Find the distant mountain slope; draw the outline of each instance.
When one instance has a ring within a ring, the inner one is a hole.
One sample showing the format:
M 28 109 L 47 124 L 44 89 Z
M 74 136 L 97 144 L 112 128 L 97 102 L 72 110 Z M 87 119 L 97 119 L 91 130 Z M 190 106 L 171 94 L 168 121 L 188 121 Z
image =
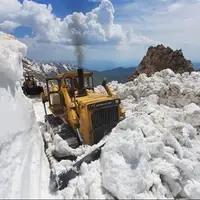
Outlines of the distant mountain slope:
M 74 71 L 78 68 L 76 66 L 69 64 L 63 64 L 54 62 L 48 63 L 40 63 L 30 59 L 26 58 L 24 58 L 23 61 L 23 65 L 24 73 L 30 72 L 34 73 L 35 76 L 37 80 L 41 82 L 45 82 L 46 77 L 49 77 L 54 76 L 59 73 L 62 73 L 68 71 Z
M 28 72 L 32 72 L 34 73 L 37 80 L 41 82 L 45 82 L 45 78 L 48 77 L 54 76 L 58 73 L 63 73 L 69 71 L 74 71 L 78 68 L 75 65 L 59 63 L 54 62 L 48 63 L 40 63 L 30 59 L 24 57 L 23 62 L 24 73 Z M 120 67 L 112 69 L 101 71 L 84 69 L 86 70 L 84 71 L 92 71 L 94 74 L 94 82 L 95 86 L 101 84 L 103 79 L 106 78 L 107 82 L 114 80 L 118 81 L 118 82 L 122 83 L 127 81 L 128 76 L 136 70 L 136 68 L 132 67 L 126 68 Z
M 96 77 L 95 83 L 96 85 L 101 84 L 102 81 L 105 77 L 108 83 L 109 82 L 115 80 L 121 83 L 122 83 L 126 82 L 128 78 L 131 73 L 135 72 L 136 68 L 137 67 L 127 67 L 129 68 L 117 67 L 119 68 L 109 69 L 111 70 L 97 71 L 92 71 L 94 72 L 94 76 Z
M 193 67 L 194 65 L 195 70 L 199 70 L 200 68 L 200 62 L 193 62 Z

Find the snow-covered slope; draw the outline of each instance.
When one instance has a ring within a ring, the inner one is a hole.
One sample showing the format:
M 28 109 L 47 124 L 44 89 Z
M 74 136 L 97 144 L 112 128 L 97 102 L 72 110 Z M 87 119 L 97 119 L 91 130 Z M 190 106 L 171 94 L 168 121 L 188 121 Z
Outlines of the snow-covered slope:
M 36 119 L 32 104 L 30 100 L 23 95 L 19 81 L 23 77 L 22 58 L 26 55 L 27 47 L 11 36 L 0 32 L 0 109 L 1 113 L 0 118 L 0 190 L 0 198 L 42 198 L 40 197 L 48 198 L 48 188 L 49 168 L 47 160 L 44 153 L 42 137 Z
M 34 73 L 37 80 L 41 82 L 45 82 L 45 78 L 50 76 L 54 76 L 58 73 L 62 73 L 68 71 L 73 71 L 77 69 L 76 66 L 69 64 L 55 63 L 57 62 L 49 63 L 43 63 L 37 62 L 33 60 L 31 60 L 27 58 L 23 58 L 23 65 L 24 73 L 28 72 L 32 72 Z

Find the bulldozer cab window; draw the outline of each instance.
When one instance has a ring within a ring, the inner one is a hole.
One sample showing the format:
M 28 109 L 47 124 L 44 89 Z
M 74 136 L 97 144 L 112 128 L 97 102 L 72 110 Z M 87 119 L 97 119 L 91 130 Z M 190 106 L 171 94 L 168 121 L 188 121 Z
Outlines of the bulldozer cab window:
M 50 101 L 50 105 L 56 106 L 59 105 L 57 106 L 61 105 L 60 106 L 62 105 L 61 101 L 61 97 L 59 93 L 50 93 L 49 97 Z
M 34 77 L 32 76 L 27 76 L 29 75 L 25 76 L 25 80 L 30 81 L 34 81 Z
M 73 90 L 74 87 L 73 86 L 72 78 L 66 78 L 65 77 L 64 82 L 67 88 L 70 98 L 72 98 L 74 93 Z
M 65 85 L 70 88 L 71 88 L 72 79 L 70 78 L 65 78 L 64 81 Z
M 75 89 L 79 89 L 79 85 L 78 80 L 76 77 L 74 80 L 74 85 Z
M 28 77 L 25 77 L 26 82 L 27 81 L 30 81 L 31 80 L 30 77 L 26 76 Z
M 93 77 L 91 76 L 86 76 L 88 77 L 84 77 L 85 83 L 85 87 L 88 89 L 93 89 L 94 88 L 93 83 Z
M 58 91 L 59 89 L 59 85 L 58 80 L 54 79 L 50 80 L 49 79 L 47 85 L 48 83 L 48 88 L 50 92 Z
M 89 89 L 93 89 L 94 88 L 93 84 L 93 80 L 92 76 L 85 76 L 84 78 L 84 82 L 85 88 Z M 79 86 L 79 82 L 78 78 L 74 78 L 74 87 L 78 89 Z

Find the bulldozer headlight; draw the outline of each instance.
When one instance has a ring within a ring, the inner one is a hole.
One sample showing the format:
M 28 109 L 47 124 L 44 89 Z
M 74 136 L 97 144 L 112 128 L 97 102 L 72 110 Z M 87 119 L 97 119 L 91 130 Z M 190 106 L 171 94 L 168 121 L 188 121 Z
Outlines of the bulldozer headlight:
M 115 101 L 116 104 L 120 104 L 120 100 L 118 99 L 116 100 Z

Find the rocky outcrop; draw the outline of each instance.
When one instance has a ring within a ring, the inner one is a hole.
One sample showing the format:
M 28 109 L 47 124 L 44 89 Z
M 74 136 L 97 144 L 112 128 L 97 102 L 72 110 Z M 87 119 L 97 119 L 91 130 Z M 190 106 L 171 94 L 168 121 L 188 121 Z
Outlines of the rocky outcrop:
M 192 72 L 194 69 L 192 64 L 190 60 L 186 60 L 181 49 L 173 51 L 170 47 L 165 47 L 161 44 L 154 47 L 152 46 L 149 47 L 147 52 L 145 56 L 143 58 L 141 62 L 136 70 L 128 80 L 132 80 L 138 76 L 142 73 L 144 73 L 148 76 L 150 76 L 156 72 L 165 69 L 169 68 L 170 69 L 176 73 Z

